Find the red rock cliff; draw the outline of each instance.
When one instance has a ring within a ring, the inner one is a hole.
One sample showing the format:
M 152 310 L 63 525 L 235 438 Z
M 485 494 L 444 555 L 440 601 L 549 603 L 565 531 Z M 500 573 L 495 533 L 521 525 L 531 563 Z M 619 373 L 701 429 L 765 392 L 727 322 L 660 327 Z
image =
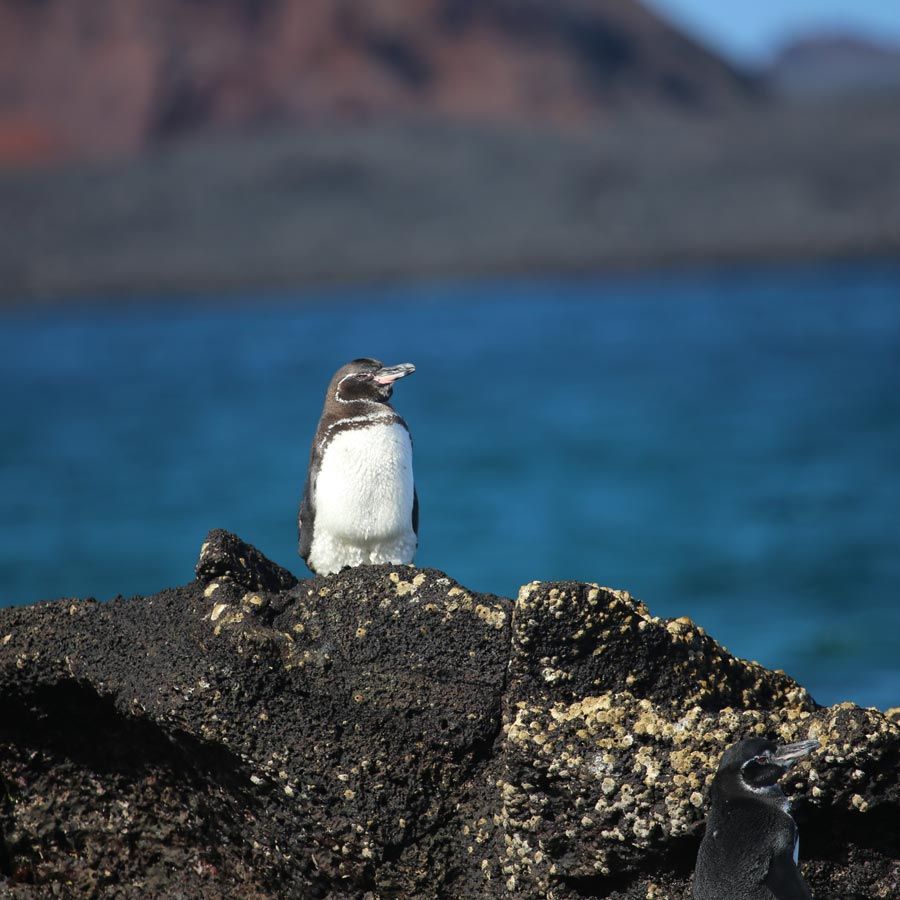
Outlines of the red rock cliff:
M 177 0 L 0 0 L 0 163 L 20 163 L 62 156 L 113 155 L 137 150 L 149 142 L 180 132 L 246 126 L 262 121 L 305 120 L 339 116 L 428 114 L 432 116 L 565 123 L 576 122 L 637 104 L 715 108 L 739 102 L 753 92 L 752 82 L 688 39 L 632 0 Z

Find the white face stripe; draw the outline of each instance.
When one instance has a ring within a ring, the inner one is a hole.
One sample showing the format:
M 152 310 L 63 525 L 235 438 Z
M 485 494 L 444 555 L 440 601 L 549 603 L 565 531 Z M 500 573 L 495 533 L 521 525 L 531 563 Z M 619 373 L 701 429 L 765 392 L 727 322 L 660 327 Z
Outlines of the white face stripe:
M 334 397 L 337 402 L 345 404 L 363 402 L 376 402 L 364 399 L 350 400 L 343 399 L 340 395 L 340 389 L 345 380 L 367 373 L 361 372 L 350 372 L 341 379 L 336 387 Z
M 790 804 L 788 799 L 777 784 L 764 787 L 755 787 L 748 784 L 742 780 L 741 784 L 744 789 L 755 794 L 772 798 L 778 799 L 779 803 L 784 811 L 787 812 Z
M 758 795 L 776 799 L 784 812 L 789 814 L 790 806 L 790 802 L 777 783 L 775 784 L 763 787 L 756 787 L 749 784 L 744 777 L 744 769 L 750 763 L 755 761 L 758 757 L 753 757 L 743 763 L 740 770 L 740 783 L 742 787 L 748 791 Z M 771 753 L 760 754 L 771 758 Z
M 740 780 L 742 785 L 748 790 L 758 794 L 766 794 L 771 792 L 771 786 L 761 788 L 752 786 L 745 780 L 745 769 L 750 763 L 755 762 L 760 756 L 754 756 L 744 762 L 740 768 Z
M 753 787 L 742 780 L 741 784 L 744 789 L 754 794 L 769 798 L 776 801 L 781 810 L 790 816 L 791 803 L 789 799 L 783 792 L 777 784 L 766 787 Z
M 341 384 L 349 378 L 354 377 L 359 373 L 353 372 L 349 373 L 342 378 L 336 387 L 334 398 L 337 402 L 344 403 L 354 402 L 353 401 L 345 400 L 340 397 L 340 392 Z

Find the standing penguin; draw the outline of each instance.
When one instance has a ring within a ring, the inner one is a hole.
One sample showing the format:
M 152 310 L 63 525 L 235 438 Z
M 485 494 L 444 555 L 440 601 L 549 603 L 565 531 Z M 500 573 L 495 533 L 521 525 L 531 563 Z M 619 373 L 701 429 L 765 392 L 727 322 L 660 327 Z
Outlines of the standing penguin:
M 797 867 L 799 839 L 796 825 L 789 812 L 789 802 L 777 782 L 791 766 L 817 748 L 820 743 L 810 740 L 781 746 L 760 737 L 737 742 L 723 753 L 711 790 L 711 808 L 694 875 L 693 897 L 697 900 L 811 900 L 812 896 Z
M 299 553 L 311 570 L 320 575 L 335 573 L 345 567 L 371 563 L 411 563 L 417 547 L 418 501 L 413 480 L 412 445 L 407 425 L 389 403 L 395 381 L 413 373 L 416 367 L 409 363 L 386 367 L 376 360 L 364 358 L 352 361 L 338 370 L 330 382 L 312 446 L 305 488 L 299 512 Z

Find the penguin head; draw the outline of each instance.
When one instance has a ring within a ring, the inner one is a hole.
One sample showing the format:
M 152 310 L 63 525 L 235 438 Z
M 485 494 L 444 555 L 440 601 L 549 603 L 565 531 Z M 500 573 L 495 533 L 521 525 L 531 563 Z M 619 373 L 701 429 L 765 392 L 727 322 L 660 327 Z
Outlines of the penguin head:
M 737 742 L 726 750 L 721 759 L 715 781 L 734 791 L 749 790 L 755 793 L 781 795 L 777 783 L 787 770 L 800 760 L 819 747 L 819 741 L 809 740 L 783 745 L 761 738 L 752 738 Z
M 378 360 L 367 358 L 359 358 L 340 368 L 334 376 L 329 387 L 328 401 L 341 404 L 348 403 L 387 403 L 392 394 L 394 382 L 414 372 L 415 368 L 410 362 L 386 367 Z

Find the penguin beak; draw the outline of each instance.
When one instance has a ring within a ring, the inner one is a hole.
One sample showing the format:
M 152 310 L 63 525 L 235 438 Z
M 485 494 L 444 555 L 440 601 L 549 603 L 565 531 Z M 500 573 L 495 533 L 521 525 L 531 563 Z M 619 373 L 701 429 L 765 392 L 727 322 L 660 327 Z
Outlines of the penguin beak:
M 817 740 L 808 740 L 785 745 L 778 747 L 771 758 L 771 762 L 783 768 L 787 769 L 791 767 L 800 760 L 814 751 L 819 748 L 820 744 Z
M 415 371 L 415 366 L 410 363 L 403 363 L 393 366 L 387 367 L 383 367 L 374 373 L 374 379 L 377 383 L 387 385 L 391 384 L 396 381 L 411 374 Z

